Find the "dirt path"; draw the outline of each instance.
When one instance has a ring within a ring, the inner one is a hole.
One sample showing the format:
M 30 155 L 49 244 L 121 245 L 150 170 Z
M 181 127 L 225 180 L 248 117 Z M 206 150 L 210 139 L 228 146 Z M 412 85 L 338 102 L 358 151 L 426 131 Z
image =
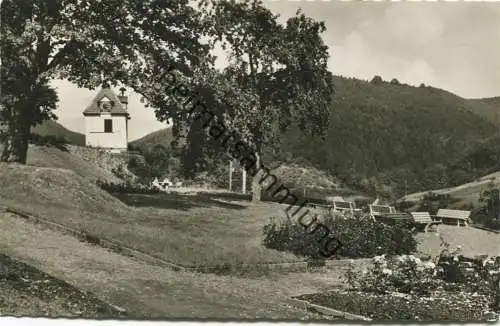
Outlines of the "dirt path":
M 304 293 L 310 293 L 338 285 L 340 281 L 334 272 L 314 273 L 297 273 L 256 278 L 246 278 L 174 271 L 159 267 L 149 265 L 90 244 L 81 242 L 76 238 L 43 228 L 8 213 L 0 213 L 0 251 L 24 262 L 85 291 L 90 291 L 98 297 L 127 310 L 128 316 L 139 317 L 185 317 L 214 318 L 307 318 L 304 312 L 285 303 L 287 297 Z

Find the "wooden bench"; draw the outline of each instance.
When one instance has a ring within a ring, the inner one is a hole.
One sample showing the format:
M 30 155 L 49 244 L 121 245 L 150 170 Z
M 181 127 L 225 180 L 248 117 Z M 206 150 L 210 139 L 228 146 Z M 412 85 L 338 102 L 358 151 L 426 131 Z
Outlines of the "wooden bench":
M 376 220 L 377 217 L 381 217 L 384 214 L 396 213 L 396 211 L 394 207 L 386 205 L 369 205 L 370 215 L 373 220 Z
M 424 233 L 429 231 L 431 226 L 435 226 L 434 231 L 438 232 L 438 225 L 442 223 L 442 221 L 433 221 L 429 213 L 427 212 L 411 212 L 416 228 L 423 228 Z
M 439 209 L 436 215 L 436 217 L 440 219 L 443 223 L 450 221 L 456 221 L 457 226 L 460 226 L 462 224 L 467 227 L 469 224 L 469 217 L 471 213 L 470 211 L 459 210 L 449 209 Z

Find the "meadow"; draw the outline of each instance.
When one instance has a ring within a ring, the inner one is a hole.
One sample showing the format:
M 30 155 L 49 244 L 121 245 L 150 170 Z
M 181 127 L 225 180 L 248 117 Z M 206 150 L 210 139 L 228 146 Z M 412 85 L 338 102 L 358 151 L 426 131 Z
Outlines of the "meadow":
M 0 165 L 0 182 L 4 185 L 0 190 L 0 204 L 85 232 L 98 237 L 118 242 L 126 246 L 174 263 L 186 266 L 209 266 L 245 263 L 250 264 L 298 261 L 300 259 L 290 254 L 267 249 L 262 246 L 262 229 L 271 217 L 285 216 L 279 204 L 267 203 L 256 205 L 242 201 L 228 202 L 203 196 L 175 195 L 122 195 L 120 200 L 71 171 L 63 169 Z
M 284 251 L 272 250 L 263 246 L 263 227 L 273 218 L 286 218 L 283 211 L 286 205 L 264 202 L 256 204 L 237 199 L 231 200 L 206 192 L 202 194 L 110 194 L 85 177 L 69 169 L 0 164 L 0 205 L 40 217 L 89 234 L 118 242 L 122 245 L 177 264 L 190 267 L 291 262 L 302 261 L 306 259 Z M 131 316 L 156 317 L 301 318 L 326 318 L 289 305 L 287 299 L 309 293 L 326 294 L 333 290 L 344 288 L 342 278 L 349 264 L 345 261 L 334 267 L 311 268 L 304 272 L 286 272 L 270 271 L 256 275 L 234 274 L 222 275 L 184 271 L 174 271 L 128 257 L 26 221 L 14 215 L 3 213 L 0 222 L 0 245 L 6 255 L 16 257 L 57 278 L 126 309 Z M 465 255 L 495 255 L 498 251 L 497 235 L 480 230 L 443 225 L 438 233 L 417 234 L 417 255 L 439 256 L 443 240 L 454 246 L 462 246 Z M 342 307 L 332 299 L 330 306 Z

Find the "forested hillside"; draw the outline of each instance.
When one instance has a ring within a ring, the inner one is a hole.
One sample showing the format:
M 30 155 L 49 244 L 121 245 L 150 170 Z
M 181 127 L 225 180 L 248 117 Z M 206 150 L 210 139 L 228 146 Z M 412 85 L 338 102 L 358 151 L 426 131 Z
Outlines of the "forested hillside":
M 394 80 L 390 83 L 375 80 L 371 82 L 350 78 L 337 77 L 335 81 L 336 93 L 330 116 L 330 125 L 326 141 L 306 137 L 294 130 L 288 133 L 283 142 L 283 152 L 306 158 L 316 166 L 340 177 L 351 185 L 369 192 L 374 192 L 387 186 L 398 195 L 405 191 L 412 191 L 428 189 L 460 182 L 466 177 L 472 177 L 472 173 L 462 174 L 460 181 L 453 180 L 453 172 L 448 169 L 458 167 L 460 161 L 467 155 L 473 155 L 474 149 L 497 132 L 497 128 L 493 122 L 473 112 L 494 112 L 493 104 L 486 101 L 467 100 L 445 91 L 423 85 L 416 87 L 398 84 Z
M 395 80 L 386 83 L 376 77 L 372 82 L 337 76 L 335 80 L 335 98 L 330 111 L 330 124 L 325 140 L 305 136 L 294 127 L 284 135 L 279 153 L 269 149 L 264 157 L 266 162 L 278 161 L 302 165 L 306 162 L 342 180 L 344 184 L 361 192 L 372 195 L 380 195 L 395 198 L 405 193 L 456 185 L 499 169 L 500 139 L 495 136 L 498 131 L 495 118 L 495 111 L 500 110 L 498 98 L 467 100 L 443 90 L 423 85 L 416 87 L 400 84 Z M 171 129 L 167 128 L 150 134 L 131 143 L 132 148 L 153 149 L 156 144 L 168 149 L 173 138 Z
M 130 148 L 140 148 L 144 146 L 150 146 L 161 145 L 165 147 L 170 147 L 171 143 L 174 139 L 171 128 L 166 128 L 158 131 L 153 132 L 145 136 L 131 142 L 130 143 Z
M 474 103 L 475 107 L 475 112 L 482 116 L 483 116 L 492 121 L 498 125 L 500 125 L 500 96 L 495 97 L 487 98 L 474 99 L 470 99 L 469 102 Z
M 57 122 L 53 120 L 47 120 L 30 129 L 33 135 L 37 135 L 41 137 L 51 137 L 57 140 L 65 140 L 67 143 L 75 145 L 84 146 L 85 144 L 85 137 L 84 135 L 67 129 Z

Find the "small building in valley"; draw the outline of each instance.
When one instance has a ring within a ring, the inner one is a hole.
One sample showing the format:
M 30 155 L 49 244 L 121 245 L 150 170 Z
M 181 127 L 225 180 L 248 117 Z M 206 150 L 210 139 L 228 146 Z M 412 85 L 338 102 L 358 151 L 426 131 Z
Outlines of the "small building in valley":
M 128 121 L 131 117 L 127 111 L 128 97 L 124 95 L 125 88 L 120 89 L 122 94 L 118 97 L 108 85 L 104 85 L 88 107 L 83 112 L 85 123 L 85 140 L 86 146 L 102 148 L 114 152 L 122 152 L 127 150 L 128 144 Z

